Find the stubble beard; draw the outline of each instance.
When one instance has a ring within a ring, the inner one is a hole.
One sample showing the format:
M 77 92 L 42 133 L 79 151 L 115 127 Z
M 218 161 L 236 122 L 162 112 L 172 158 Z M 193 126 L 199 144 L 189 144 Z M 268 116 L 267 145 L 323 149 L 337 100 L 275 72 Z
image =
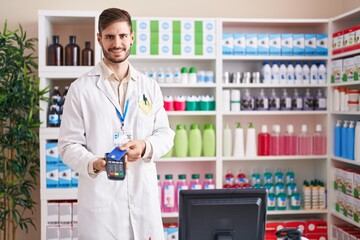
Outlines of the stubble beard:
M 125 51 L 125 57 L 120 59 L 111 57 L 110 53 L 109 52 L 115 48 L 111 48 L 106 51 L 102 46 L 102 48 L 104 57 L 108 60 L 113 63 L 122 63 L 127 60 L 130 54 L 130 48 Z

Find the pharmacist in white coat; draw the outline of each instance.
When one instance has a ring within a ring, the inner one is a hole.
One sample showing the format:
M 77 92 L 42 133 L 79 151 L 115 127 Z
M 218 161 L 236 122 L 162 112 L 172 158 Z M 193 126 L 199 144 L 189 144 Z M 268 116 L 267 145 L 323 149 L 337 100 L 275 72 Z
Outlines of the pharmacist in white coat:
M 102 48 L 104 56 L 103 60 L 87 73 L 72 83 L 67 95 L 64 107 L 59 139 L 59 149 L 63 162 L 79 173 L 78 200 L 78 239 L 83 240 L 150 240 L 160 240 L 164 239 L 157 183 L 157 173 L 154 161 L 169 151 L 173 145 L 174 132 L 170 129 L 167 115 L 163 107 L 162 93 L 156 81 L 136 71 L 128 62 L 131 46 L 134 40 L 130 15 L 124 10 L 114 8 L 104 10 L 99 18 L 99 26 L 98 41 Z M 123 181 L 108 180 L 106 173 L 104 155 L 117 146 L 127 150 L 127 167 L 126 176 Z

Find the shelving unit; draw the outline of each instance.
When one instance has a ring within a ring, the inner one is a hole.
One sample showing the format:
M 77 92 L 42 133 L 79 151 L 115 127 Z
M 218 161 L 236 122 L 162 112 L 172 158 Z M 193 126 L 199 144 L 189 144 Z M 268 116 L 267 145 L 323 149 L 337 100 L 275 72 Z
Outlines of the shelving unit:
M 336 86 L 344 86 L 359 87 L 359 83 L 355 82 L 330 84 L 328 76 L 328 83 L 315 85 L 310 84 L 300 85 L 241 84 L 223 83 L 222 78 L 225 71 L 233 72 L 260 71 L 263 61 L 284 61 L 288 62 L 303 61 L 323 61 L 327 63 L 328 72 L 330 72 L 330 60 L 343 58 L 360 54 L 360 50 L 331 56 L 331 47 L 329 43 L 329 56 L 223 56 L 221 50 L 222 33 L 328 33 L 330 43 L 332 33 L 359 23 L 360 15 L 360 9 L 351 12 L 332 19 L 213 19 L 216 23 L 216 54 L 212 56 L 148 56 L 130 55 L 130 61 L 134 67 L 141 71 L 145 68 L 177 68 L 194 66 L 198 69 L 214 71 L 215 83 L 205 84 L 174 84 L 159 83 L 164 95 L 202 95 L 209 94 L 214 96 L 216 100 L 216 111 L 172 111 L 168 112 L 171 127 L 175 129 L 177 124 L 187 124 L 198 123 L 201 128 L 207 123 L 213 124 L 216 128 L 216 156 L 193 158 L 189 157 L 181 158 L 171 157 L 156 160 L 158 172 L 162 177 L 167 173 L 171 173 L 176 177 L 180 172 L 189 175 L 196 172 L 202 176 L 208 172 L 213 172 L 217 188 L 222 188 L 224 175 L 228 169 L 232 169 L 234 174 L 241 167 L 249 176 L 254 168 L 258 168 L 262 174 L 266 168 L 270 168 L 274 171 L 280 167 L 284 172 L 290 167 L 295 170 L 295 179 L 299 188 L 304 180 L 320 179 L 327 183 L 328 195 L 328 210 L 268 211 L 269 220 L 281 218 L 288 219 L 294 217 L 316 217 L 328 220 L 330 230 L 330 224 L 346 221 L 356 226 L 360 226 L 341 216 L 333 210 L 334 193 L 332 187 L 332 172 L 335 166 L 344 166 L 355 169 L 360 169 L 360 164 L 331 156 L 333 134 L 332 130 L 336 119 L 350 118 L 359 120 L 360 112 L 351 113 L 335 112 L 330 109 L 332 101 L 332 88 Z M 300 131 L 301 124 L 307 124 L 311 133 L 314 129 L 316 124 L 321 123 L 324 129 L 328 129 L 328 154 L 323 156 L 279 156 L 257 157 L 223 157 L 222 151 L 223 129 L 226 123 L 234 130 L 236 122 L 241 122 L 246 134 L 246 123 L 253 122 L 258 134 L 262 124 L 267 124 L 269 129 L 273 124 L 280 123 L 283 131 L 286 124 L 290 123 L 294 125 L 296 134 Z M 61 90 L 77 78 L 91 69 L 91 67 L 46 66 L 46 50 L 51 40 L 51 35 L 61 35 L 60 42 L 64 47 L 68 40 L 63 38 L 71 34 L 78 35 L 77 42 L 82 47 L 82 43 L 86 40 L 90 40 L 95 53 L 95 64 L 101 60 L 101 49 L 96 40 L 97 24 L 99 12 L 95 11 L 43 11 L 38 12 L 39 20 L 39 66 L 40 88 L 48 86 L 59 85 Z M 224 111 L 222 107 L 222 94 L 224 89 L 240 89 L 243 94 L 244 89 L 248 89 L 254 94 L 262 88 L 268 91 L 272 88 L 279 90 L 285 88 L 291 91 L 295 88 L 302 89 L 321 89 L 327 98 L 328 110 L 322 111 L 242 111 L 238 112 Z M 45 146 L 47 142 L 57 140 L 60 128 L 49 128 L 46 124 L 48 104 L 40 101 L 40 107 L 45 110 L 40 113 L 41 122 L 40 131 L 41 224 L 41 239 L 46 239 L 46 230 L 47 202 L 53 200 L 74 200 L 77 196 L 77 189 L 46 189 Z M 176 221 L 178 213 L 162 213 L 164 221 Z
M 334 33 L 356 25 L 360 24 L 360 9 L 356 9 L 331 19 L 330 20 L 329 34 L 330 36 Z M 328 216 L 329 226 L 336 224 L 342 224 L 346 223 L 360 228 L 360 224 L 346 217 L 335 210 L 336 192 L 333 186 L 330 186 L 328 192 L 328 198 L 329 218 Z M 334 139 L 334 130 L 337 120 L 345 120 L 360 121 L 360 115 L 359 111 L 355 112 L 342 112 L 331 109 L 329 118 L 330 124 L 328 135 L 331 140 L 329 144 L 329 149 L 333 149 Z M 330 178 L 328 182 L 333 183 L 335 179 L 334 175 L 335 171 L 335 168 L 340 168 L 359 171 L 360 169 L 360 163 L 356 161 L 334 156 L 334 152 L 330 151 L 329 154 L 330 167 L 329 174 Z M 360 89 L 360 81 L 354 81 L 352 82 L 348 82 L 334 83 L 330 84 L 330 92 L 331 96 L 335 87 L 347 87 L 355 89 Z M 336 55 L 332 54 L 330 56 L 330 60 L 338 60 L 360 55 L 360 49 L 352 51 L 344 52 Z M 331 72 L 331 68 L 329 68 L 328 72 Z

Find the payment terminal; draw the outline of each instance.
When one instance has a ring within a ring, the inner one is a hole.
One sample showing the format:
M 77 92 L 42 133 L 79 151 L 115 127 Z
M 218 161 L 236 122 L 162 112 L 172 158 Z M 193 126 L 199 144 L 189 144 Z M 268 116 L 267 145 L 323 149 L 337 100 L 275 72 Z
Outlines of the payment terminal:
M 113 180 L 124 180 L 126 172 L 125 159 L 126 150 L 121 150 L 117 147 L 116 147 L 109 153 L 105 154 L 106 166 L 106 170 L 108 179 Z

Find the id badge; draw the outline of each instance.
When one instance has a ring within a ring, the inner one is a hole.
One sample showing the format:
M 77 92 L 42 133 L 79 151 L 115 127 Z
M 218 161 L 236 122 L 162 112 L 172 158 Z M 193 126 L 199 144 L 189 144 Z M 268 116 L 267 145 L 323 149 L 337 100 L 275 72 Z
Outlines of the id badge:
M 120 130 L 114 130 L 113 137 L 113 143 L 114 147 L 118 147 L 121 146 L 131 140 L 132 140 L 132 131 L 122 129 Z

